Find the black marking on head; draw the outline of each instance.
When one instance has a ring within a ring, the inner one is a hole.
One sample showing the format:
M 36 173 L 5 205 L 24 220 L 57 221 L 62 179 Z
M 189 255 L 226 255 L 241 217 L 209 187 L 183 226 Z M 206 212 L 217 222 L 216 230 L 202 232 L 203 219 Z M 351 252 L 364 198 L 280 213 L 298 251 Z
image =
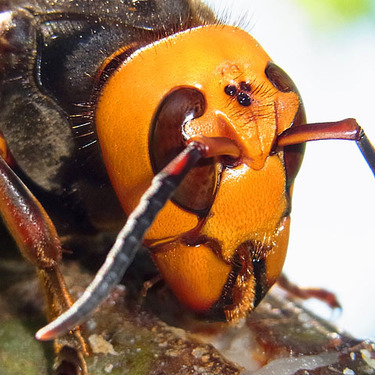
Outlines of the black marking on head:
M 268 291 L 269 287 L 267 283 L 266 276 L 266 263 L 264 258 L 260 258 L 262 259 L 253 259 L 253 270 L 255 281 L 255 289 L 254 308 L 258 305 Z
M 227 321 L 226 316 L 223 309 L 227 307 L 234 304 L 233 295 L 233 290 L 235 286 L 238 276 L 242 268 L 242 263 L 239 255 L 236 253 L 233 258 L 232 263 L 232 267 L 231 271 L 228 276 L 227 280 L 224 286 L 220 298 L 212 306 L 209 313 L 210 318 L 213 321 Z

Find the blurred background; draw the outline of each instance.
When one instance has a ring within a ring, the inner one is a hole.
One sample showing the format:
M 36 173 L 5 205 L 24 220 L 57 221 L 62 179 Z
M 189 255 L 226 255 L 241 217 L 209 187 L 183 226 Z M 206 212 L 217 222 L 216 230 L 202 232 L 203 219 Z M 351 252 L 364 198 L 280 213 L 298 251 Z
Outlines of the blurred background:
M 334 292 L 344 307 L 341 315 L 332 311 L 317 301 L 307 301 L 307 306 L 358 338 L 375 338 L 375 236 L 375 179 L 360 153 L 355 143 L 347 141 L 322 141 L 308 144 L 303 165 L 295 184 L 293 202 L 291 236 L 287 259 L 284 270 L 291 280 L 301 286 L 323 287 Z M 375 144 L 375 0 L 206 0 L 220 15 L 224 15 L 247 30 L 258 40 L 274 61 L 290 75 L 298 87 L 303 98 L 309 122 L 333 121 L 351 117 L 355 117 Z

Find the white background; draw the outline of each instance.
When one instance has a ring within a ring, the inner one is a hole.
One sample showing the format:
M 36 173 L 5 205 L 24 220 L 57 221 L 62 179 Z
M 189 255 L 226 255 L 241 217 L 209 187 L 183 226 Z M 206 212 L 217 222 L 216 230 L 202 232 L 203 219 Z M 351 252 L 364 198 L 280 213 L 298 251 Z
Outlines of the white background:
M 322 287 L 334 291 L 343 306 L 342 315 L 333 319 L 335 323 L 357 337 L 375 339 L 375 192 L 375 179 L 360 153 L 355 143 L 346 141 L 322 141 L 308 144 L 303 165 L 295 185 L 293 203 L 291 236 L 287 259 L 284 269 L 290 279 L 302 286 Z M 375 11 L 372 20 L 368 16 L 351 23 L 321 28 L 295 0 L 206 0 L 217 8 L 230 13 L 234 21 L 245 20 L 242 24 L 260 43 L 278 65 L 288 72 L 297 85 L 303 98 L 309 122 L 332 121 L 354 116 L 375 144 Z M 308 306 L 319 309 L 323 316 L 331 318 L 332 312 L 317 301 L 311 301 Z

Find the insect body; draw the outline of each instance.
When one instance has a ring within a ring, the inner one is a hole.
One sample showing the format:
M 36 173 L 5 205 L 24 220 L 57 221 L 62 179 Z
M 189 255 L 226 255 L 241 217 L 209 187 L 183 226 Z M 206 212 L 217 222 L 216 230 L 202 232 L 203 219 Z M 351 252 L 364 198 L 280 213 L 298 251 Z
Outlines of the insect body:
M 159 270 L 180 301 L 191 309 L 217 320 L 236 320 L 255 307 L 279 276 L 285 258 L 289 233 L 291 189 L 302 160 L 305 141 L 338 138 L 356 140 L 371 168 L 375 169 L 374 150 L 356 122 L 350 119 L 335 123 L 305 125 L 306 121 L 302 102 L 294 83 L 269 57 L 254 39 L 239 28 L 219 24 L 210 11 L 197 2 L 160 0 L 119 2 L 89 6 L 87 1 L 61 2 L 60 7 L 35 11 L 18 8 L 4 12 L 8 18 L 4 31 L 2 72 L 3 76 L 1 126 L 13 157 L 11 163 L 45 204 L 62 199 L 62 210 L 51 214 L 56 217 L 59 231 L 71 232 L 71 226 L 61 224 L 72 209 L 80 224 L 74 227 L 82 231 L 115 230 L 123 223 L 119 205 L 129 217 L 101 270 L 84 296 L 57 320 L 38 333 L 39 339 L 49 339 L 61 335 L 84 320 L 122 276 L 142 242 L 148 247 Z M 52 263 L 42 264 L 47 250 L 27 250 L 23 250 L 43 275 L 46 268 L 58 274 L 59 250 L 51 255 Z M 66 301 L 49 316 L 53 319 L 71 304 L 62 285 L 44 281 L 51 300 Z M 15 214 L 3 209 L 3 216 L 18 242 L 24 239 L 21 227 L 26 218 L 14 220 Z M 39 147 L 46 161 L 40 174 L 39 164 L 29 159 Z M 17 186 L 16 178 L 4 162 L 4 180 L 10 180 L 10 187 Z M 24 134 L 34 134 L 35 130 L 42 133 L 27 143 L 29 149 L 25 151 Z M 27 45 L 22 45 L 21 31 L 29 36 Z M 20 89 L 27 89 L 30 95 L 20 100 Z M 112 6 L 123 10 L 123 18 L 119 17 Z M 50 221 L 43 212 L 40 226 Z M 12 58 L 21 54 L 26 55 L 20 60 Z M 13 125 L 15 115 L 18 128 Z
M 191 136 L 199 135 L 233 139 L 240 151 L 240 156 L 235 160 L 217 160 L 202 168 L 198 176 L 192 176 L 178 189 L 174 199 L 164 208 L 146 236 L 146 244 L 153 249 L 153 256 L 159 268 L 182 301 L 197 311 L 219 310 L 219 314 L 224 312 L 228 320 L 241 316 L 256 304 L 267 289 L 276 280 L 278 271 L 274 269 L 268 270 L 266 263 L 277 253 L 279 269 L 282 264 L 280 253 L 285 254 L 289 209 L 284 167 L 279 153 L 269 157 L 277 133 L 285 130 L 285 125 L 293 121 L 299 106 L 298 96 L 295 92 L 281 93 L 269 81 L 264 83 L 269 59 L 248 34 L 230 27 L 221 27 L 218 41 L 217 26 L 206 26 L 175 35 L 175 46 L 171 49 L 169 39 L 165 39 L 135 55 L 108 80 L 99 99 L 96 117 L 97 130 L 106 163 L 116 191 L 126 212 L 133 211 L 143 192 L 141 186 L 148 186 L 154 173 L 158 172 L 168 158 Z M 149 88 L 133 86 L 130 79 L 136 72 L 148 82 Z M 140 170 L 126 157 L 127 152 L 136 153 L 144 168 Z M 160 75 L 153 77 L 153 73 L 165 61 L 169 61 Z M 228 51 L 216 47 L 218 42 L 230 46 Z M 235 95 L 227 94 L 228 86 L 238 91 Z M 255 279 L 254 265 L 259 268 L 259 280 Z M 271 177 L 274 181 L 272 189 L 265 184 Z M 194 61 L 205 61 L 198 71 Z M 234 271 L 232 265 L 236 258 L 239 269 Z M 248 103 L 241 103 L 241 95 L 248 98 Z M 135 125 L 140 124 L 137 134 L 132 133 Z M 172 216 L 174 225 L 165 225 Z M 132 98 L 132 108 L 127 108 L 126 104 Z M 115 99 L 121 94 L 124 101 Z M 174 138 L 165 140 L 166 134 Z M 242 281 L 236 286 L 235 279 Z

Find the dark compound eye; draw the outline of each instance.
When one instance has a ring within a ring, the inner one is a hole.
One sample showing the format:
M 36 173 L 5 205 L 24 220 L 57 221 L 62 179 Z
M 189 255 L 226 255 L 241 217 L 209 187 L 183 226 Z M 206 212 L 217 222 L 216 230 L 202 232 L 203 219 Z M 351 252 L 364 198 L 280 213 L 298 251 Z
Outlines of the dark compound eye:
M 289 189 L 293 182 L 298 172 L 301 165 L 306 143 L 297 144 L 284 147 L 284 162 L 286 174 L 286 178 L 287 188 Z M 306 116 L 303 104 L 301 102 L 298 110 L 291 126 L 298 126 L 306 123 Z
M 252 91 L 251 90 L 251 88 L 249 84 L 243 81 L 241 82 L 240 83 L 240 90 L 248 92 Z
M 237 100 L 239 104 L 246 107 L 250 105 L 252 101 L 249 95 L 245 93 L 242 92 L 237 95 Z
M 237 91 L 237 90 L 236 86 L 232 85 L 227 85 L 224 90 L 227 95 L 232 96 L 236 95 Z
M 273 62 L 269 62 L 265 70 L 265 73 L 268 79 L 273 85 L 277 89 L 282 92 L 298 92 L 297 88 L 292 80 L 288 75 L 288 74 L 275 64 Z
M 277 89 L 282 92 L 295 92 L 298 96 L 300 101 L 300 105 L 291 126 L 298 126 L 306 123 L 306 117 L 304 107 L 300 96 L 297 87 L 287 73 L 275 64 L 273 62 L 269 62 L 265 70 L 265 73 L 268 79 L 273 85 Z M 287 189 L 289 189 L 293 182 L 297 174 L 302 162 L 305 147 L 305 143 L 297 144 L 284 147 L 284 162 L 287 180 Z
M 161 169 L 181 151 L 186 147 L 186 140 L 184 134 L 184 126 L 186 122 L 198 117 L 202 116 L 206 109 L 206 103 L 204 95 L 195 88 L 182 87 L 177 89 L 168 95 L 162 100 L 153 120 L 150 131 L 149 146 L 151 163 L 154 173 L 158 173 Z M 219 176 L 218 166 L 213 163 L 211 159 L 205 159 L 190 171 L 173 195 L 172 200 L 178 205 L 184 209 L 200 215 L 206 215 L 214 200 L 216 188 L 217 188 Z

